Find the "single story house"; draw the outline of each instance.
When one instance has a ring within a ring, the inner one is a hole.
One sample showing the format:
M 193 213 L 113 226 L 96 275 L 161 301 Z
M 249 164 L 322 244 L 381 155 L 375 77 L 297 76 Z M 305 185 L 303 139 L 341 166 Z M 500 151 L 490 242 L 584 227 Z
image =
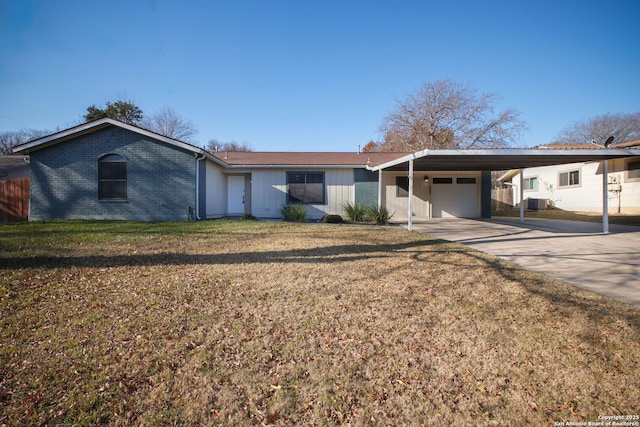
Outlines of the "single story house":
M 498 179 L 511 188 L 513 205 L 517 207 L 524 198 L 526 209 L 544 209 L 550 207 L 579 212 L 602 212 L 602 187 L 604 168 L 602 162 L 579 162 L 522 169 L 522 173 L 518 170 L 509 170 Z M 640 214 L 640 157 L 609 159 L 607 167 L 607 171 L 608 213 Z M 590 144 L 575 144 L 570 146 L 564 145 L 546 145 L 539 148 L 548 150 L 569 149 L 592 150 L 603 149 Z M 611 145 L 611 148 L 640 149 L 640 139 Z M 522 197 L 520 183 L 522 175 Z
M 14 153 L 29 154 L 31 167 L 31 220 L 59 218 L 155 220 L 204 219 L 251 214 L 259 218 L 279 218 L 282 205 L 289 203 L 304 203 L 309 218 L 318 219 L 327 214 L 344 214 L 343 207 L 347 202 L 386 207 L 396 219 L 411 222 L 413 218 L 456 217 L 489 217 L 491 213 L 491 171 L 580 161 L 591 161 L 640 155 L 640 150 L 576 150 L 571 152 L 543 150 L 426 150 L 415 153 L 220 152 L 212 154 L 198 147 L 131 125 L 107 118 L 87 123 L 14 147 Z

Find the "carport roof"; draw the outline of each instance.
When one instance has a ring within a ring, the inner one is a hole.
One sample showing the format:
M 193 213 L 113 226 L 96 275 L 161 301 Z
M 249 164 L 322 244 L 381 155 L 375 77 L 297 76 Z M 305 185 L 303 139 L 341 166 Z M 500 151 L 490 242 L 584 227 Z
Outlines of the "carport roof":
M 457 171 L 502 170 L 527 168 L 562 164 L 599 161 L 611 159 L 640 156 L 640 149 L 618 148 L 600 149 L 516 149 L 456 150 L 425 150 L 407 155 L 370 168 L 374 171 L 382 170 L 401 171 L 407 170 L 409 161 L 413 161 L 413 170 L 418 171 Z

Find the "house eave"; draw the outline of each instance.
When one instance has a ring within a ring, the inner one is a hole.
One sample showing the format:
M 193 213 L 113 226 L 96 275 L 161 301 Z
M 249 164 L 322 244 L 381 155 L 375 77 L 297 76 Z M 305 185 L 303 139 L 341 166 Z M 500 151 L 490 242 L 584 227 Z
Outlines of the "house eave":
M 423 150 L 371 168 L 372 171 L 385 170 L 405 170 L 408 162 L 413 161 L 415 170 L 429 170 L 436 171 L 453 170 L 460 171 L 483 170 L 505 170 L 573 163 L 600 161 L 618 158 L 632 157 L 640 155 L 640 150 L 636 149 L 559 149 L 555 150 L 541 149 L 500 149 L 478 150 Z
M 231 169 L 363 169 L 368 166 L 361 164 L 347 164 L 343 165 L 327 164 L 261 164 L 257 165 L 253 164 L 225 164 L 225 167 Z

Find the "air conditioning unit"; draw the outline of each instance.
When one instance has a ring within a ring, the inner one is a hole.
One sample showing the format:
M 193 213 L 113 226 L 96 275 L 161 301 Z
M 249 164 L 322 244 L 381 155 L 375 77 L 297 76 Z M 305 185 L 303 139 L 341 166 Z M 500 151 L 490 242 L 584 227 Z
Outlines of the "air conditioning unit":
M 527 198 L 529 199 L 526 199 L 527 204 L 526 205 L 528 210 L 545 210 L 549 204 L 547 199 Z

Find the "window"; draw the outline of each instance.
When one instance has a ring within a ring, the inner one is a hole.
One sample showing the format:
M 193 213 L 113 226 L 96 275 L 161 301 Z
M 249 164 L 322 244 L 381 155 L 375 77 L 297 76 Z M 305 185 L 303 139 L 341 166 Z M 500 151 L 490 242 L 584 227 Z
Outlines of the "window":
M 324 198 L 325 194 L 324 185 L 324 172 L 287 172 L 288 198 L 288 202 L 295 203 L 324 204 Z
M 396 179 L 396 197 L 408 197 L 409 193 L 409 178 L 406 176 L 397 176 Z
M 629 162 L 627 166 L 627 178 L 640 178 L 640 161 L 632 161 L 634 162 Z
M 575 186 L 580 185 L 580 170 L 575 170 L 573 171 L 564 172 L 559 174 L 559 187 Z
M 99 195 L 99 200 L 127 200 L 127 163 L 125 159 L 118 155 L 107 155 L 98 160 Z
M 474 177 L 459 177 L 457 178 L 456 179 L 456 183 L 459 184 L 476 184 L 476 178 Z
M 524 183 L 523 188 L 525 191 L 528 190 L 538 190 L 538 182 L 537 177 L 531 177 L 529 178 L 524 178 Z
M 438 178 L 433 178 L 433 184 L 453 184 L 453 178 L 449 177 L 445 177 L 445 178 L 440 177 Z

